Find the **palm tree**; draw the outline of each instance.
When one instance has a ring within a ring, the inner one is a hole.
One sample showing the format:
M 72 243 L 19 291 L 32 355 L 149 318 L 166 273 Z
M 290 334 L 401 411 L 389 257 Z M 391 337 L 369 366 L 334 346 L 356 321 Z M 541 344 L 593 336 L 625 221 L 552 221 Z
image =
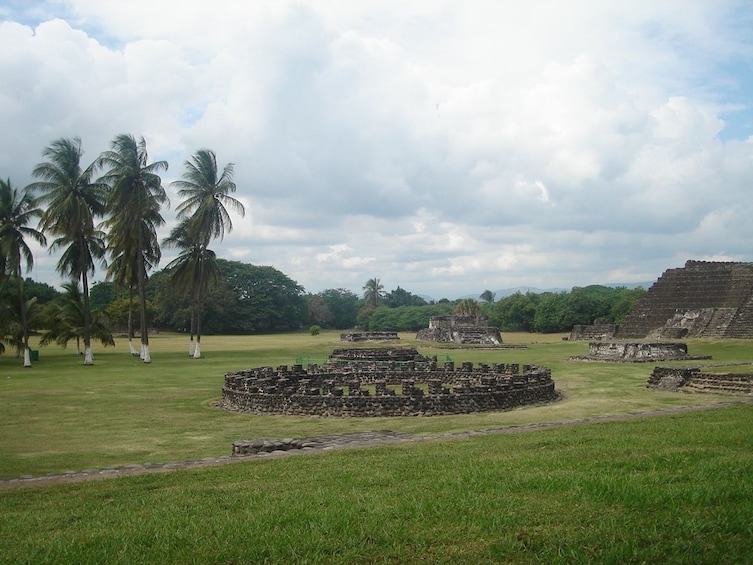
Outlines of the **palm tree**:
M 22 345 L 24 352 L 24 367 L 31 367 L 27 317 L 26 318 L 27 305 L 24 294 L 23 263 L 26 262 L 26 272 L 30 271 L 33 266 L 33 254 L 26 241 L 27 236 L 41 245 L 46 245 L 46 238 L 41 232 L 28 226 L 31 221 L 36 221 L 42 214 L 41 210 L 35 207 L 35 202 L 30 193 L 13 188 L 9 179 L 6 181 L 0 180 L 0 254 L 3 258 L 2 263 L 6 268 L 8 273 L 14 277 L 18 284 L 19 313 Z
M 127 321 L 128 343 L 129 350 L 132 356 L 140 357 L 141 353 L 134 348 L 133 343 L 134 333 L 133 314 L 134 290 L 138 288 L 138 266 L 134 252 L 130 248 L 127 240 L 119 240 L 119 234 L 113 232 L 109 239 L 109 248 L 112 255 L 107 271 L 107 279 L 113 281 L 116 289 L 120 290 L 127 287 L 129 292 L 128 303 L 128 317 Z M 152 245 L 145 249 L 144 262 L 146 272 L 150 271 L 159 261 L 161 257 L 159 248 Z M 152 221 L 158 222 L 161 217 L 158 210 L 153 212 L 153 217 L 146 218 L 142 225 L 149 225 Z M 147 232 L 146 240 L 151 241 Z
M 202 246 L 199 239 L 191 232 L 195 225 L 189 220 L 184 220 L 174 227 L 169 237 L 163 240 L 163 246 L 179 249 L 180 253 L 176 258 L 167 265 L 166 269 L 171 270 L 170 284 L 175 290 L 188 297 L 190 305 L 190 329 L 189 356 L 197 358 L 196 347 L 199 342 L 201 333 L 201 313 L 202 297 L 210 286 L 215 286 L 221 276 L 215 253 L 211 250 Z M 198 337 L 194 344 L 194 335 Z
M 76 340 L 76 352 L 80 354 L 80 341 L 84 336 L 85 322 L 83 294 L 77 280 L 73 280 L 62 285 L 64 293 L 45 306 L 44 314 L 47 321 L 45 330 L 42 334 L 39 345 L 47 345 L 54 342 L 63 347 L 67 347 L 69 341 Z M 104 346 L 114 345 L 113 335 L 101 321 L 95 320 L 89 324 L 89 335 L 100 340 Z
M 99 162 L 107 172 L 101 179 L 111 187 L 106 209 L 110 217 L 105 223 L 110 233 L 110 251 L 115 256 L 123 255 L 125 262 L 133 261 L 139 298 L 140 314 L 141 358 L 146 364 L 151 362 L 149 347 L 145 289 L 148 269 L 158 263 L 160 255 L 156 229 L 165 222 L 160 213 L 161 205 L 169 203 L 158 172 L 167 170 L 168 164 L 164 161 L 148 162 L 148 154 L 144 137 L 137 141 L 131 134 L 120 134 L 112 140 L 111 149 L 100 156 Z M 150 265 L 149 256 L 155 259 Z
M 192 294 L 195 300 L 194 312 L 196 317 L 196 341 L 193 358 L 201 358 L 201 315 L 203 295 L 208 287 L 207 282 L 208 271 L 215 255 L 208 248 L 210 241 L 216 238 L 223 239 L 226 231 L 231 232 L 233 227 L 229 209 L 244 217 L 245 209 L 242 203 L 231 195 L 236 191 L 236 185 L 233 179 L 234 167 L 232 163 L 227 164 L 219 175 L 215 152 L 202 148 L 184 163 L 185 169 L 182 179 L 171 184 L 178 189 L 177 194 L 183 199 L 177 210 L 179 219 L 187 223 L 183 226 L 177 226 L 182 232 L 181 238 L 191 238 L 190 246 L 185 240 L 178 246 L 175 240 L 170 244 L 183 249 L 184 261 L 194 256 L 192 261 L 195 267 L 191 280 Z M 189 269 L 185 268 L 181 276 L 186 277 Z
M 479 299 L 483 302 L 489 304 L 494 303 L 495 299 L 495 293 L 489 290 L 485 290 L 480 296 Z
M 85 352 L 84 365 L 93 365 L 90 329 L 91 319 L 88 277 L 94 274 L 96 264 L 104 265 L 105 246 L 104 233 L 96 228 L 95 221 L 104 215 L 108 185 L 92 180 L 98 166 L 96 162 L 83 169 L 81 165 L 82 152 L 80 138 L 69 139 L 62 138 L 55 141 L 42 152 L 47 161 L 36 165 L 32 175 L 40 180 L 29 185 L 29 189 L 42 193 L 36 201 L 45 208 L 40 221 L 40 229 L 56 237 L 49 250 L 65 249 L 57 264 L 57 271 L 64 276 L 68 276 L 81 282 L 83 302 L 83 326 L 82 330 Z
M 481 309 L 479 303 L 475 300 L 470 298 L 466 298 L 458 301 L 456 305 L 455 310 L 456 314 L 462 316 L 468 316 L 477 315 L 481 313 Z
M 386 294 L 383 290 L 384 287 L 380 284 L 380 278 L 373 278 L 368 280 L 363 288 L 364 292 L 364 298 L 366 301 L 366 305 L 371 308 L 376 308 L 380 300 L 384 298 Z

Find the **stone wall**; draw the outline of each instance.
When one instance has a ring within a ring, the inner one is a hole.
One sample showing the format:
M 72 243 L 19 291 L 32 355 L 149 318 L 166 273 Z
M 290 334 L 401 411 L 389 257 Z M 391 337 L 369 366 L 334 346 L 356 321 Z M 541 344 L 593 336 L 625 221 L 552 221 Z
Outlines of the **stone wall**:
M 452 360 L 439 367 L 435 358 L 424 360 L 374 362 L 364 361 L 332 362 L 322 366 L 310 365 L 305 370 L 301 365 L 257 368 L 226 374 L 221 406 L 229 410 L 255 414 L 307 415 L 341 417 L 423 416 L 503 410 L 525 405 L 556 400 L 558 396 L 548 368 L 529 365 L 507 364 L 474 364 L 466 361 L 457 368 Z
M 617 330 L 617 325 L 613 323 L 600 323 L 602 324 L 584 325 L 575 325 L 572 329 L 569 339 L 571 341 L 587 341 L 598 340 L 600 341 L 609 340 L 613 338 Z
M 385 331 L 378 332 L 377 330 L 373 332 L 348 332 L 340 334 L 340 341 L 347 342 L 368 342 L 391 341 L 396 341 L 400 339 L 397 332 Z
M 739 338 L 753 339 L 753 263 L 687 261 L 684 267 L 665 271 L 632 310 L 618 329 L 615 337 L 620 338 L 674 339 L 688 337 Z
M 457 316 L 452 316 L 438 316 L 430 318 L 429 327 L 419 331 L 416 337 L 417 340 L 444 343 L 451 343 L 481 345 L 502 345 L 502 337 L 497 327 L 489 326 L 487 315 Z
M 624 362 L 650 362 L 676 360 L 709 359 L 711 356 L 688 356 L 687 344 L 679 342 L 590 342 L 588 355 L 570 357 L 573 360 Z
M 690 392 L 702 392 L 720 394 L 734 394 L 753 395 L 753 374 L 723 373 L 715 373 L 705 372 L 698 368 L 656 367 L 649 378 L 647 387 L 659 390 Z

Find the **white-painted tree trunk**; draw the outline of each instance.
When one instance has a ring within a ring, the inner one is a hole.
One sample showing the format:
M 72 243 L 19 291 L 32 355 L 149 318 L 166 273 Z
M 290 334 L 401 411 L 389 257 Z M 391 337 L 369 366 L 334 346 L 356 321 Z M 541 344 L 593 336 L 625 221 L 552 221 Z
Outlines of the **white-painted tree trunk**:
M 140 353 L 137 351 L 133 345 L 133 341 L 129 338 L 128 342 L 129 350 L 131 355 L 136 357 L 140 357 Z
M 84 365 L 93 365 L 93 354 L 91 346 L 89 346 L 85 348 L 84 361 Z
M 189 343 L 189 357 L 193 357 L 195 352 L 195 343 L 193 340 L 193 338 L 192 337 Z
M 142 344 L 142 355 L 141 357 L 144 363 L 151 363 L 151 357 L 150 359 L 149 349 L 148 345 Z
M 28 368 L 32 366 L 31 363 L 30 353 L 30 349 L 27 347 L 28 348 L 24 348 L 24 364 L 23 366 Z
M 193 357 L 195 359 L 201 359 L 200 343 L 198 342 L 196 342 Z

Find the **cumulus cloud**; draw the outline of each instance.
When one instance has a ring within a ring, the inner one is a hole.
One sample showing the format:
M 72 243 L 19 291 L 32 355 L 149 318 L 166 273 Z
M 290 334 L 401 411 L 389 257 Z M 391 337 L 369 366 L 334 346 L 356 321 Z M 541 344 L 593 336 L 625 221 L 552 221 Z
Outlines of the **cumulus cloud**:
M 152 157 L 170 162 L 164 183 L 177 179 L 192 152 L 205 147 L 215 150 L 221 163 L 235 162 L 239 194 L 249 213 L 234 219 L 235 230 L 214 246 L 220 256 L 279 268 L 311 291 L 343 287 L 359 292 L 367 278 L 379 277 L 389 290 L 397 286 L 440 299 L 508 287 L 566 287 L 593 283 L 647 281 L 690 258 L 719 257 L 750 260 L 753 115 L 750 105 L 753 9 L 739 1 L 636 1 L 621 5 L 580 0 L 503 3 L 486 0 L 438 2 L 265 0 L 249 3 L 223 0 L 175 9 L 169 2 L 66 0 L 59 2 L 29 2 L 0 9 L 0 117 L 7 133 L 0 141 L 0 174 L 23 186 L 45 146 L 58 137 L 81 136 L 87 159 L 94 159 L 121 131 L 145 136 Z M 54 257 L 43 257 L 32 275 L 55 283 Z

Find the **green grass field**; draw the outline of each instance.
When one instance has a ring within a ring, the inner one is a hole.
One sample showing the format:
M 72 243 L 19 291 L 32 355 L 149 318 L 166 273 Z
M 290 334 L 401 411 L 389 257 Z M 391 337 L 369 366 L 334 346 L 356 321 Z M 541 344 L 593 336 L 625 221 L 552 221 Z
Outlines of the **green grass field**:
M 82 483 L 0 490 L 0 563 L 753 563 L 753 405 L 745 403 L 725 408 L 531 432 L 348 450 Z M 485 351 L 435 349 L 401 334 L 402 345 L 417 345 L 423 354 L 463 361 L 534 363 L 549 366 L 563 398 L 560 402 L 506 412 L 427 418 L 345 419 L 258 417 L 229 413 L 217 408 L 224 372 L 262 365 L 293 364 L 298 356 L 322 361 L 339 343 L 339 333 L 203 338 L 204 360 L 189 360 L 184 336 L 160 335 L 153 337 L 151 366 L 129 356 L 125 347 L 95 350 L 95 366 L 86 368 L 71 350 L 42 349 L 40 360 L 29 370 L 13 357 L 0 357 L 0 476 L 4 478 L 229 455 L 232 442 L 239 439 L 297 437 L 343 432 L 386 429 L 421 434 L 506 427 L 728 401 L 730 397 L 653 392 L 644 386 L 654 365 L 569 362 L 568 356 L 587 353 L 587 343 L 562 341 L 561 335 L 505 334 L 505 343 L 527 343 L 528 349 Z M 750 341 L 689 341 L 690 354 L 712 354 L 719 365 L 753 361 Z

